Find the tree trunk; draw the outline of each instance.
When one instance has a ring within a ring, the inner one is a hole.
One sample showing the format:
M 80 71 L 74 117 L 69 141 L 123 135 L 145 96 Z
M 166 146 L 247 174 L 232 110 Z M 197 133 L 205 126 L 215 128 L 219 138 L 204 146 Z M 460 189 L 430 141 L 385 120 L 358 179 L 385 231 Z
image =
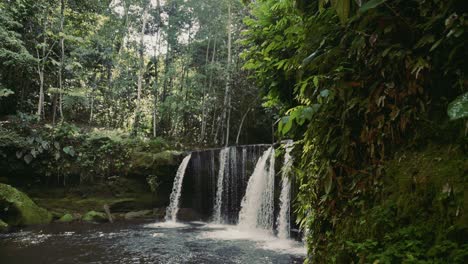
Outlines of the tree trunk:
M 141 102 L 142 84 L 144 72 L 145 71 L 144 66 L 144 41 L 145 31 L 147 19 L 147 5 L 149 5 L 145 3 L 143 10 L 143 17 L 142 26 L 140 34 L 139 57 L 139 68 L 137 94 L 137 101 L 135 113 L 134 132 L 135 135 L 137 135 L 139 127 L 140 118 L 141 112 L 140 114 Z
M 64 18 L 65 0 L 61 0 L 60 23 L 60 28 L 61 36 L 60 41 L 61 55 L 60 59 L 59 76 L 59 111 L 62 122 L 64 118 L 63 111 L 63 79 L 64 60 L 65 56 L 64 45 Z M 55 115 L 55 111 L 54 109 L 54 113 Z
M 211 39 L 209 37 L 206 51 L 205 62 L 205 85 L 203 85 L 202 92 L 202 120 L 200 138 L 199 142 L 203 142 L 203 141 L 205 137 L 206 121 L 206 92 L 205 90 L 208 84 L 208 69 L 209 55 L 209 51 Z
M 94 95 L 96 87 L 96 73 L 94 73 L 92 79 L 91 88 L 92 88 L 90 96 L 90 110 L 89 123 L 90 125 L 93 121 L 94 115 Z
M 227 74 L 225 92 L 224 104 L 223 115 L 223 124 L 225 121 L 226 125 L 226 129 L 225 146 L 228 146 L 229 142 L 230 120 L 230 106 L 231 102 L 230 97 L 230 75 L 231 53 L 231 5 L 229 2 L 228 7 L 228 23 L 227 27 L 228 35 L 228 47 L 227 69 Z
M 154 73 L 155 77 L 153 85 L 153 93 L 154 97 L 153 108 L 153 137 L 156 138 L 157 134 L 157 116 L 158 94 L 158 85 L 159 77 L 158 70 L 159 58 L 161 43 L 161 31 L 160 26 L 161 11 L 160 0 L 157 0 L 157 9 L 159 14 L 158 27 L 157 31 L 158 29 L 157 45 L 155 45 L 154 50 L 154 55 L 153 53 L 155 66 L 154 67 Z
M 40 58 L 39 56 L 39 52 L 37 52 L 39 62 L 38 63 L 38 73 L 40 81 L 39 102 L 38 101 L 37 116 L 40 121 L 43 117 L 44 101 L 44 71 L 46 58 L 46 54 L 47 34 L 46 35 L 48 23 L 47 25 L 47 8 L 44 12 L 44 23 L 43 34 L 42 53 Z
M 213 117 L 211 129 L 211 136 L 214 136 L 215 134 L 216 129 L 215 128 L 215 121 L 217 120 L 215 111 L 215 107 L 213 107 Z M 211 61 L 211 65 L 213 66 L 215 62 L 216 58 L 216 46 L 217 40 L 216 35 L 214 41 L 213 52 Z M 212 83 L 213 70 L 211 68 L 210 73 L 208 89 L 210 93 L 215 94 L 213 89 L 212 86 L 213 81 Z M 212 141 L 215 142 L 215 139 Z
M 44 74 L 42 65 L 38 67 L 38 71 L 40 83 L 39 99 L 38 106 L 37 115 L 40 121 L 43 118 L 42 113 L 44 101 Z

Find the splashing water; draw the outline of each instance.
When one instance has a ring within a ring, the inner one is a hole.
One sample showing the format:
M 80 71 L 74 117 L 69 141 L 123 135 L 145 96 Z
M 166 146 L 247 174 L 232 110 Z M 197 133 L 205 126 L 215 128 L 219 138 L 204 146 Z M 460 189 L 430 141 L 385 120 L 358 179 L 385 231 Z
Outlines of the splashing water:
M 184 158 L 177 171 L 174 181 L 172 191 L 170 197 L 170 203 L 166 210 L 166 213 L 165 220 L 175 222 L 176 220 L 177 213 L 179 209 L 179 202 L 181 194 L 182 186 L 183 179 L 185 174 L 186 168 L 191 158 L 191 154 L 190 154 Z
M 229 148 L 224 148 L 220 151 L 219 156 L 219 169 L 217 183 L 217 187 L 215 204 L 214 209 L 213 222 L 217 223 L 221 223 L 222 220 L 221 217 L 222 198 L 223 192 L 223 187 L 225 171 L 227 166 L 227 157 L 229 153 Z
M 290 195 L 291 187 L 291 183 L 288 175 L 291 170 L 292 165 L 293 161 L 290 153 L 293 147 L 293 141 L 288 141 L 285 145 L 285 151 L 284 161 L 283 165 L 281 178 L 282 182 L 282 186 L 280 196 L 280 211 L 277 219 L 277 223 L 278 237 L 281 239 L 288 239 L 290 236 L 290 202 L 291 198 Z
M 257 229 L 263 229 L 271 233 L 273 228 L 274 192 L 274 150 L 271 146 L 267 151 L 265 151 L 257 163 L 253 173 L 248 182 L 246 193 L 241 204 L 241 210 L 239 214 L 239 222 L 238 226 L 242 229 L 254 230 Z M 269 161 L 269 166 L 267 169 L 267 161 Z

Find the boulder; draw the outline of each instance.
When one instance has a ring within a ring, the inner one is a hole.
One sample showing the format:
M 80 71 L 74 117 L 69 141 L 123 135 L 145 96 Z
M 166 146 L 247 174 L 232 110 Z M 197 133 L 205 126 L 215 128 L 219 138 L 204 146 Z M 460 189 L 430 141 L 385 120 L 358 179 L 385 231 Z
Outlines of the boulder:
M 143 210 L 139 211 L 129 212 L 124 215 L 124 218 L 128 220 L 132 219 L 143 218 L 148 218 L 153 216 L 153 210 Z
M 167 150 L 158 153 L 144 152 L 137 152 L 133 153 L 131 160 L 129 169 L 128 173 L 133 174 L 142 175 L 146 175 L 155 173 L 159 172 L 164 174 L 167 169 L 173 170 L 173 168 L 177 168 L 179 164 L 183 157 L 183 152 Z
M 68 214 L 65 214 L 56 221 L 64 223 L 72 222 L 74 219 L 74 217 L 70 214 L 66 213 Z
M 0 233 L 7 232 L 9 228 L 8 224 L 4 222 L 0 219 Z
M 124 199 L 120 199 L 109 204 L 109 207 L 112 212 L 128 212 L 132 210 L 132 208 L 136 208 L 136 206 L 137 202 L 135 198 L 122 198 Z
M 82 218 L 83 221 L 92 222 L 107 222 L 108 220 L 106 213 L 94 211 L 90 211 L 86 213 Z
M 5 184 L 0 184 L 0 219 L 4 222 L 11 226 L 20 226 L 40 224 L 45 224 L 49 223 L 52 219 L 52 215 L 46 210 L 38 206 L 25 194 L 17 189 Z

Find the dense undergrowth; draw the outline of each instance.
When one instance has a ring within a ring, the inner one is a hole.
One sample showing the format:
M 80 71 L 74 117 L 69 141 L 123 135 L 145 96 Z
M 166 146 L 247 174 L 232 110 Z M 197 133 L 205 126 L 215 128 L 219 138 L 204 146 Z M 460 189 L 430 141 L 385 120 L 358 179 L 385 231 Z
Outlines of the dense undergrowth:
M 115 175 L 125 175 L 132 171 L 132 156 L 138 152 L 146 152 L 157 153 L 169 149 L 176 148 L 161 138 L 149 139 L 134 137 L 129 137 L 127 133 L 87 127 L 81 127 L 68 123 L 59 124 L 55 126 L 36 123 L 25 115 L 18 115 L 0 128 L 0 154 L 2 158 L 0 165 L 3 170 L 3 177 L 13 177 L 22 173 L 29 173 L 33 176 L 44 176 L 55 179 L 62 185 L 67 185 L 67 178 L 71 175 L 78 175 L 79 183 L 89 183 L 98 182 Z
M 296 154 L 302 157 L 296 164 L 296 177 L 300 188 L 296 201 L 296 212 L 302 227 L 308 230 L 307 241 L 310 263 L 463 263 L 468 255 L 466 243 L 466 214 L 465 210 L 466 154 L 467 149 L 466 132 L 467 50 L 466 46 L 468 13 L 463 1 L 414 0 L 328 1 L 280 1 L 264 0 L 251 3 L 251 16 L 244 21 L 249 27 L 244 34 L 246 69 L 252 70 L 258 83 L 268 95 L 266 106 L 278 109 L 283 116 L 279 121 L 278 134 L 296 138 L 300 150 Z M 452 110 L 454 104 L 458 104 L 456 114 Z

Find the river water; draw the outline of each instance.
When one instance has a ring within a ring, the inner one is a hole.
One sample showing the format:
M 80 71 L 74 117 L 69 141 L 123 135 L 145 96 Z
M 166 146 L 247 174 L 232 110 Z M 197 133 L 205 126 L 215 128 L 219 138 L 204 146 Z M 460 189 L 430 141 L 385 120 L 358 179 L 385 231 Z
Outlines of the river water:
M 122 222 L 110 224 L 87 224 L 83 223 L 61 224 L 52 224 L 47 226 L 26 228 L 12 233 L 0 234 L 0 264 L 22 264 L 61 263 L 65 264 L 82 263 L 187 263 L 244 263 L 248 264 L 263 263 L 302 263 L 305 257 L 304 247 L 297 242 L 282 240 L 266 234 L 238 231 L 235 226 L 217 225 L 211 225 L 201 222 L 177 223 Z

